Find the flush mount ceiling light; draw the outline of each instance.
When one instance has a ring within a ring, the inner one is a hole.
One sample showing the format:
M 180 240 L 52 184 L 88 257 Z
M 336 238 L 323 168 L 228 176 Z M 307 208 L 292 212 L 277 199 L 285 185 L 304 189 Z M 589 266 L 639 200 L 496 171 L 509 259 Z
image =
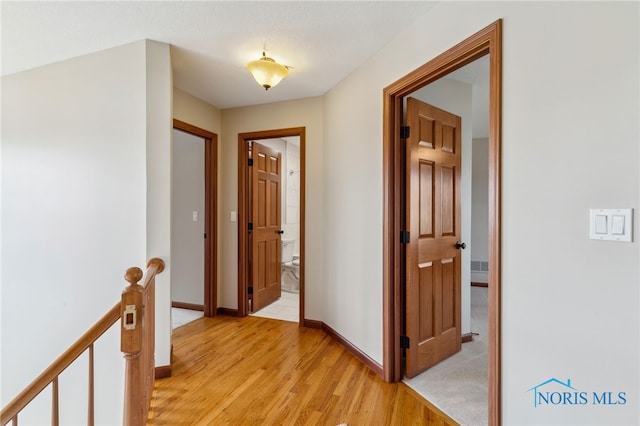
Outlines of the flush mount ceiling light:
M 272 87 L 276 86 L 282 79 L 288 75 L 288 71 L 290 67 L 277 63 L 271 58 L 266 56 L 265 52 L 263 50 L 263 56 L 258 60 L 252 61 L 247 64 L 247 69 L 253 76 L 257 82 L 267 90 Z

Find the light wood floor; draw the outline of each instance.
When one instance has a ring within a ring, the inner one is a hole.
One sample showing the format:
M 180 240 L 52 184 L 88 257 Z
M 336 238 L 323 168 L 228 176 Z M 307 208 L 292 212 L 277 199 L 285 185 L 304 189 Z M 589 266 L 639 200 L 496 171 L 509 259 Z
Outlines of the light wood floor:
M 221 316 L 214 318 L 202 318 L 175 330 L 173 334 L 173 366 L 172 377 L 156 381 L 148 425 L 335 425 L 346 423 L 350 426 L 367 425 L 456 425 L 454 421 L 441 413 L 404 384 L 387 384 L 321 330 L 300 327 L 294 323 L 255 317 L 240 318 Z

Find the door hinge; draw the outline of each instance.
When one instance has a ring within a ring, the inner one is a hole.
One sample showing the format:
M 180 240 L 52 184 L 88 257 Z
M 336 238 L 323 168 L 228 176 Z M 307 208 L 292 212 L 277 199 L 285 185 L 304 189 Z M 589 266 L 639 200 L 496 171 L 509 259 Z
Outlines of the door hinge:
M 406 139 L 410 137 L 410 127 L 408 126 L 401 126 L 400 129 L 400 136 L 402 139 Z
M 253 230 L 253 224 L 254 223 L 250 222 L 248 224 L 248 230 L 251 231 Z
M 204 234 L 204 239 L 208 238 L 207 237 L 207 235 L 205 232 Z
M 400 243 L 403 244 L 408 244 L 410 241 L 410 235 L 409 231 L 403 230 L 404 231 L 400 231 Z
M 248 166 L 253 166 L 253 159 L 249 158 L 251 159 L 248 159 Z
M 400 336 L 400 348 L 403 349 L 409 349 L 410 345 L 410 340 L 408 336 Z

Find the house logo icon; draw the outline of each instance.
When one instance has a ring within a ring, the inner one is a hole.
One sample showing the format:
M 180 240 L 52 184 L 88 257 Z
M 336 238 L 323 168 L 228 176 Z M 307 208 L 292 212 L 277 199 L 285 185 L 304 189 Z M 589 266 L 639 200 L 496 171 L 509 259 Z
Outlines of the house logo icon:
M 534 407 L 536 407 L 540 404 L 549 404 L 558 405 L 568 395 L 570 398 L 574 393 L 580 395 L 579 391 L 571 385 L 571 381 L 569 378 L 565 383 L 556 378 L 551 378 L 527 390 L 529 392 L 533 391 L 534 399 Z M 546 391 L 548 388 L 554 388 L 553 392 Z M 548 386 L 553 384 L 560 385 L 558 386 Z M 556 404 L 553 400 L 558 401 Z
M 574 387 L 569 378 L 565 382 L 553 377 L 527 390 L 526 392 L 532 392 L 534 399 L 533 404 L 534 408 L 541 406 L 568 406 L 593 405 L 625 405 L 627 401 L 627 397 L 626 392 L 613 392 L 609 391 L 601 392 L 593 392 L 581 391 Z

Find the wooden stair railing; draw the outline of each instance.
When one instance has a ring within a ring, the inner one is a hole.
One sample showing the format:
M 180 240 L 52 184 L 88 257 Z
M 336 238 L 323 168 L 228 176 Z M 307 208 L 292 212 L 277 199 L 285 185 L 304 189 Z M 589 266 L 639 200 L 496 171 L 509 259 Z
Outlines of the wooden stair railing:
M 140 268 L 133 267 L 127 270 L 125 278 L 130 284 L 123 292 L 121 300 L 21 392 L 0 411 L 0 424 L 4 426 L 11 421 L 13 426 L 18 426 L 18 414 L 51 383 L 52 387 L 52 404 L 51 425 L 59 426 L 59 401 L 58 376 L 87 350 L 89 359 L 87 425 L 94 426 L 94 344 L 119 318 L 123 319 L 121 327 L 121 349 L 126 360 L 125 393 L 123 424 L 127 426 L 138 426 L 146 423 L 154 378 L 155 290 L 155 275 L 164 271 L 164 262 L 158 258 L 153 258 L 148 263 L 142 286 L 137 283 L 144 277 Z M 132 328 L 132 314 L 134 319 Z

